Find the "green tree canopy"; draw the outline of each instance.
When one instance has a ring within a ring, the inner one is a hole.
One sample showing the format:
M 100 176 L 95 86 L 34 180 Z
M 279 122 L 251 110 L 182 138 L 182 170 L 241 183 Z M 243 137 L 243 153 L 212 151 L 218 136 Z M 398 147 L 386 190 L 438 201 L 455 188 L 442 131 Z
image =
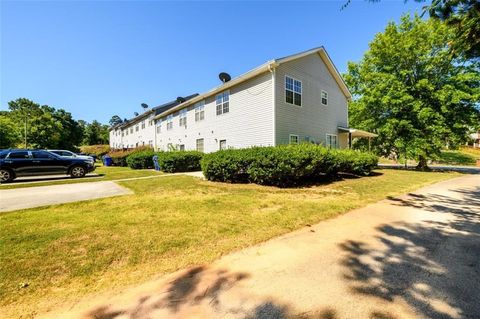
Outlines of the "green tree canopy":
M 395 154 L 418 160 L 420 169 L 426 167 L 427 159 L 435 158 L 445 145 L 456 145 L 465 141 L 469 130 L 479 123 L 480 80 L 479 65 L 476 61 L 467 61 L 463 56 L 454 58 L 450 55 L 449 43 L 455 34 L 446 24 L 432 19 L 425 21 L 417 16 L 413 18 L 407 15 L 402 17 L 400 24 L 390 23 L 383 33 L 379 33 L 370 44 L 369 49 L 359 63 L 350 63 L 345 78 L 354 96 L 354 100 L 350 103 L 350 122 L 352 126 L 376 132 L 380 135 L 374 143 L 378 152 L 383 155 Z
M 18 129 L 15 124 L 13 120 L 6 115 L 0 115 L 0 149 L 4 149 L 13 147 L 22 141 L 19 134 Z

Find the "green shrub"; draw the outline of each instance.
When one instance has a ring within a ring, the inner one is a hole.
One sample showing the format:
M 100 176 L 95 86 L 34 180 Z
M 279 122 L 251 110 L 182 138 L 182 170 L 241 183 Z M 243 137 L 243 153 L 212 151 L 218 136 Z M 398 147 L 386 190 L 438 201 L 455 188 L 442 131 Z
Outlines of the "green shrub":
M 110 146 L 108 145 L 83 145 L 85 146 L 80 146 L 80 149 L 81 153 L 90 154 L 97 156 L 97 158 L 101 158 L 104 155 L 110 152 Z
M 245 149 L 234 149 L 224 150 L 205 155 L 201 163 L 203 172 L 206 178 L 213 181 L 240 183 L 250 182 L 265 185 L 284 187 L 292 186 L 333 176 L 341 172 L 359 175 L 367 175 L 377 166 L 377 157 L 373 155 L 349 150 L 331 150 L 314 144 L 302 144 L 300 145 L 288 145 L 273 147 L 256 147 Z
M 128 166 L 129 167 L 133 169 L 150 169 L 154 167 L 153 161 L 153 157 L 156 153 L 151 149 L 147 149 L 149 150 L 137 151 L 130 154 L 126 156 L 126 162 Z
M 158 152 L 158 160 L 160 167 L 162 171 L 170 173 L 177 172 L 184 172 L 200 170 L 200 162 L 203 156 L 203 153 L 195 151 L 170 151 L 166 152 Z
M 112 159 L 112 165 L 117 166 L 121 166 L 125 167 L 128 166 L 127 159 L 128 156 L 134 153 L 139 153 L 145 151 L 151 150 L 151 148 L 147 146 L 148 147 L 139 147 L 134 149 L 122 150 L 115 150 L 111 151 L 107 154 L 106 155 L 110 156 Z

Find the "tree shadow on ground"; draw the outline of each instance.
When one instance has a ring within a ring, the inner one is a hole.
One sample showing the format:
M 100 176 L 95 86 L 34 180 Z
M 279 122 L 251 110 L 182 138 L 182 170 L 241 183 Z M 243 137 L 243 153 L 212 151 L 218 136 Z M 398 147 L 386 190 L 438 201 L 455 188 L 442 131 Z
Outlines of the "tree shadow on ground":
M 101 306 L 88 313 L 84 318 L 99 319 L 113 319 L 119 316 L 123 318 L 150 318 L 150 313 L 160 309 L 167 309 L 174 313 L 178 311 L 182 305 L 186 304 L 193 305 L 201 303 L 204 300 L 208 300 L 210 305 L 215 306 L 219 303 L 218 298 L 220 293 L 229 289 L 242 280 L 248 278 L 248 274 L 239 272 L 233 273 L 226 270 L 216 270 L 212 271 L 204 266 L 198 266 L 189 269 L 183 272 L 169 283 L 166 288 L 154 293 L 139 298 L 134 306 L 131 305 L 122 307 Z
M 463 189 L 456 191 L 462 195 L 462 199 L 436 194 L 419 195 L 411 194 L 403 198 L 389 198 L 395 205 L 418 208 L 438 214 L 450 214 L 446 222 L 430 221 L 422 223 L 400 223 L 378 226 L 378 238 L 385 248 L 374 248 L 361 241 L 348 241 L 341 244 L 341 248 L 347 253 L 342 263 L 345 268 L 344 278 L 352 282 L 351 287 L 356 293 L 378 297 L 391 302 L 398 298 L 402 298 L 420 315 L 430 318 L 480 318 L 480 186 L 473 189 Z

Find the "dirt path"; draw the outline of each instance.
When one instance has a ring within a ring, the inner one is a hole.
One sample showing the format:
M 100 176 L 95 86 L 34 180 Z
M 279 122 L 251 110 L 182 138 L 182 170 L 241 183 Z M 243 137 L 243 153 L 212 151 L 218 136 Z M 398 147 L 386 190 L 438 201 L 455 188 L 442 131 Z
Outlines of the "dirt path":
M 101 297 L 79 303 L 67 311 L 50 313 L 47 318 L 87 318 L 91 319 L 150 318 L 238 318 L 247 319 L 320 318 L 325 319 L 348 318 L 395 319 L 414 318 L 480 318 L 480 175 L 469 175 L 427 187 L 409 195 L 380 202 L 351 212 L 341 216 L 226 256 L 209 266 L 199 266 L 129 289 L 118 295 Z

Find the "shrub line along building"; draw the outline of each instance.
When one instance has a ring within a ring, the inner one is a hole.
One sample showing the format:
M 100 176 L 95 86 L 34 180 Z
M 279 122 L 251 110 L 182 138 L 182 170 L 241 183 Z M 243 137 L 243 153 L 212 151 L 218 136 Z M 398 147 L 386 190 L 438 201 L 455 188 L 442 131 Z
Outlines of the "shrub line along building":
M 194 94 L 157 106 L 130 120 L 110 128 L 110 146 L 115 149 L 128 148 L 149 145 L 158 150 L 198 150 L 204 152 L 211 152 L 227 148 L 242 148 L 254 146 L 271 146 L 292 143 L 311 142 L 334 148 L 348 148 L 353 137 L 375 137 L 376 134 L 350 128 L 348 121 L 348 102 L 351 98 L 351 94 L 341 76 L 323 46 L 282 58 L 269 61 L 231 80 L 225 73 L 222 77 L 224 82 L 210 91 L 200 94 Z

